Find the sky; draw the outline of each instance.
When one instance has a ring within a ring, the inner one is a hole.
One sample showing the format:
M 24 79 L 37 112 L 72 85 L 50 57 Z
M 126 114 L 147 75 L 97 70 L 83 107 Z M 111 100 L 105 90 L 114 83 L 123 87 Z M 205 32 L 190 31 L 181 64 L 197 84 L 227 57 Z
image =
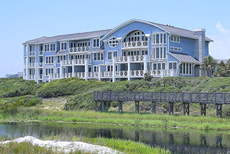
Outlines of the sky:
M 108 29 L 113 28 L 126 21 L 134 18 L 165 24 L 174 25 L 172 26 L 193 30 L 200 28 L 206 28 L 206 36 L 207 36 L 215 41 L 210 44 L 210 54 L 217 59 L 228 59 L 230 56 L 230 8 L 229 10 L 230 0 L 209 1 L 211 0 L 159 0 L 116 0 L 112 1 L 108 0 L 27 0 L 0 0 L 0 77 L 4 77 L 7 74 L 13 74 L 23 71 L 23 47 L 22 42 L 43 36 L 50 36 L 97 30 Z

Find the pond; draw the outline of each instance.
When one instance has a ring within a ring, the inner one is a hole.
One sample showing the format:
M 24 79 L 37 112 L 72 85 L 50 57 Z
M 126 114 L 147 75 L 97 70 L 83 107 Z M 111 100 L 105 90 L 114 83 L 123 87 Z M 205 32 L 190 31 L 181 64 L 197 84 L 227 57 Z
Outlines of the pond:
M 143 143 L 148 145 L 152 147 L 160 147 L 165 149 L 169 149 L 173 153 L 214 153 L 212 154 L 221 153 L 228 153 L 230 149 L 230 131 L 205 131 L 182 129 L 177 129 L 155 128 L 132 127 L 114 126 L 108 126 L 89 124 L 75 124 L 53 123 L 36 123 L 28 124 L 22 123 L 10 124 L 0 123 L 0 137 L 14 137 L 33 136 L 38 138 L 42 138 L 48 136 L 54 136 L 58 135 L 62 136 L 62 140 L 67 140 L 75 136 L 79 136 L 93 138 L 99 137 L 120 139 L 125 140 L 130 140 Z

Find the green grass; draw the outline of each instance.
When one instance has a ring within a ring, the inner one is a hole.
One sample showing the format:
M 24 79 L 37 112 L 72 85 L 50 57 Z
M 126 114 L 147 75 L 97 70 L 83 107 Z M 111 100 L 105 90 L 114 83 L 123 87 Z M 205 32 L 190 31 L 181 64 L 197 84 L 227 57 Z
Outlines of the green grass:
M 230 130 L 230 119 L 228 118 L 205 117 L 197 116 L 170 115 L 162 114 L 150 114 L 144 113 L 140 114 L 130 113 L 124 113 L 120 114 L 112 112 L 106 113 L 97 112 L 91 111 L 56 111 L 44 110 L 29 108 L 20 108 L 13 114 L 0 114 L 0 122 L 55 122 L 78 123 L 78 122 L 93 123 L 111 125 L 127 125 L 134 126 L 155 127 L 178 128 L 184 128 L 206 130 Z

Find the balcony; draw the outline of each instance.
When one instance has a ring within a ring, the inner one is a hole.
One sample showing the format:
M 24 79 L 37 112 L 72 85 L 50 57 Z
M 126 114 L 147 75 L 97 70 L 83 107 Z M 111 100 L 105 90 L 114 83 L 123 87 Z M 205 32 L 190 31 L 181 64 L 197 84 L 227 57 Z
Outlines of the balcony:
M 80 52 L 89 51 L 90 49 L 90 47 L 89 46 L 86 46 L 82 47 L 77 47 L 69 48 L 69 52 L 72 53 Z
M 103 77 L 112 77 L 113 76 L 113 72 L 106 71 L 108 72 L 104 71 L 106 72 L 101 72 L 100 76 Z
M 56 79 L 60 79 L 60 74 L 58 73 L 55 74 L 55 73 L 51 74 L 50 73 L 50 77 L 52 80 Z
M 64 60 L 60 61 L 63 63 L 61 64 L 65 66 L 68 65 L 85 65 L 87 60 L 88 60 L 88 64 L 90 64 L 90 61 L 87 59 L 76 59 L 72 60 Z
M 29 51 L 29 56 L 35 56 L 35 51 Z
M 77 78 L 84 78 L 85 76 L 85 72 L 76 72 L 75 75 Z
M 35 63 L 28 63 L 28 67 L 31 68 L 35 68 Z
M 144 75 L 144 70 L 131 70 L 130 73 L 130 77 L 135 77 L 133 76 L 138 77 L 143 77 Z
M 43 51 L 39 51 L 38 53 L 40 57 L 41 56 L 43 55 Z
M 72 77 L 72 73 L 63 73 L 63 78 L 68 78 Z
M 123 77 L 127 77 L 128 75 L 128 71 L 116 71 L 115 74 L 115 76 Z
M 150 55 L 136 55 L 134 56 L 126 56 L 116 57 L 115 61 L 118 62 L 129 62 L 127 61 L 134 62 L 144 62 L 144 56 L 147 56 L 148 61 L 150 59 Z
M 43 67 L 43 62 L 39 62 L 38 65 L 38 67 Z
M 35 78 L 35 74 L 29 74 L 28 79 L 30 80 L 34 80 Z
M 176 69 L 173 69 L 169 70 L 149 70 L 148 72 L 151 76 L 156 77 L 162 77 L 173 76 L 177 75 L 177 70 Z
M 129 42 L 124 42 L 123 41 L 122 46 L 123 50 L 125 48 L 147 48 L 148 46 L 148 41 L 131 41 Z
M 39 74 L 38 76 L 38 80 L 42 80 L 43 76 L 43 74 Z
M 99 72 L 89 72 L 88 75 L 88 77 L 95 78 L 95 77 L 99 77 Z

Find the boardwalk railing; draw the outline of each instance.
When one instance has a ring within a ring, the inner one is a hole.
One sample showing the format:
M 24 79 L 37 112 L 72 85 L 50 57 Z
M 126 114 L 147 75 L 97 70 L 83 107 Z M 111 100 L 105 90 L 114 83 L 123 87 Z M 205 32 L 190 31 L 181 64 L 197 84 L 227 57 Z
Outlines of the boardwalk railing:
M 201 115 L 206 115 L 206 105 L 209 104 L 215 104 L 216 106 L 216 116 L 222 116 L 222 105 L 225 104 L 230 104 L 230 93 L 198 93 L 190 92 L 192 93 L 186 92 L 132 92 L 110 91 L 95 91 L 93 96 L 95 103 L 95 111 L 100 110 L 102 111 L 108 111 L 108 103 L 112 101 L 116 101 L 119 102 L 118 107 L 118 113 L 122 112 L 122 102 L 129 101 L 134 101 L 135 103 L 135 112 L 139 113 L 139 102 L 141 101 L 152 102 L 152 112 L 156 114 L 156 102 L 165 103 L 169 103 L 169 114 L 173 114 L 173 108 L 174 103 L 178 102 L 183 103 L 183 108 L 184 114 L 190 115 L 189 114 L 189 104 L 192 103 L 200 103 Z M 97 105 L 97 102 L 101 102 L 100 106 Z M 106 106 L 106 110 L 105 110 L 105 106 Z
M 107 91 L 103 91 L 101 92 L 98 91 L 94 92 L 94 101 L 145 101 L 164 102 L 177 102 L 196 103 L 215 104 L 230 104 L 230 93 L 197 93 L 177 92 L 125 92 Z

